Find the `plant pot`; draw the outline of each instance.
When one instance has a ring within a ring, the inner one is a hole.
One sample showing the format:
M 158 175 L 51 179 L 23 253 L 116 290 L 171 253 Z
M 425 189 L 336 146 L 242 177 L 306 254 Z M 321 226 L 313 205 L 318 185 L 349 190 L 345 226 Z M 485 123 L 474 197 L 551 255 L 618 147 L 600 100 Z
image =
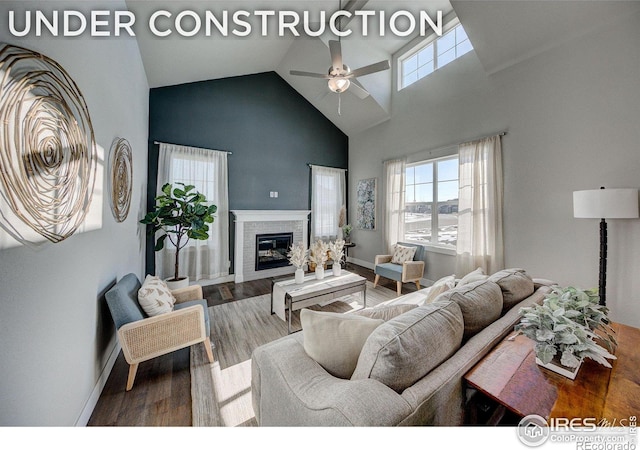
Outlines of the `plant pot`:
M 536 362 L 538 365 L 566 377 L 572 380 L 575 379 L 581 366 L 583 361 L 581 359 L 577 367 L 569 367 L 565 366 L 560 363 L 559 357 L 555 357 L 551 362 L 547 364 L 543 363 L 540 359 L 536 357 Z
M 320 280 L 324 279 L 325 274 L 325 270 L 324 267 L 320 266 L 318 266 L 315 271 L 316 279 Z
M 340 276 L 341 274 L 341 266 L 340 262 L 333 262 L 332 269 L 334 277 L 335 276 Z
M 298 284 L 302 284 L 304 281 L 304 270 L 301 268 L 297 268 L 295 272 L 295 283 Z
M 177 280 L 172 279 L 166 279 L 165 281 L 167 285 L 170 290 L 174 290 L 186 287 L 190 286 L 189 285 L 189 277 L 184 277 Z

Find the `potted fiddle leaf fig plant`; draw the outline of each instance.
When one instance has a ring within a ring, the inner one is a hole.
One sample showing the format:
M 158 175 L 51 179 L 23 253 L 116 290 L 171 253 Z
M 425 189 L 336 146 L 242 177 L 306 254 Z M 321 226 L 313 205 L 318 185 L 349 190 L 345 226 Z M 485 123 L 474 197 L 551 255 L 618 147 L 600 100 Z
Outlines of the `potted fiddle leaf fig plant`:
M 617 359 L 612 353 L 616 345 L 614 332 L 609 323 L 606 307 L 598 304 L 597 290 L 583 290 L 573 287 L 562 288 L 556 287 L 545 297 L 542 304 L 520 309 L 521 321 L 515 327 L 517 332 L 523 334 L 535 342 L 536 362 L 540 365 L 570 378 L 574 379 L 584 358 L 590 358 L 606 367 L 612 367 L 606 359 Z
M 156 238 L 154 250 L 159 251 L 163 249 L 167 238 L 175 249 L 174 278 L 167 279 L 167 283 L 184 282 L 188 285 L 188 277 L 180 276 L 179 258 L 181 250 L 186 246 L 190 239 L 205 240 L 209 238 L 209 225 L 214 222 L 214 214 L 217 210 L 217 205 L 208 205 L 204 195 L 195 190 L 195 186 L 182 183 L 175 183 L 175 187 L 166 182 L 161 189 L 162 193 L 155 198 L 155 208 L 147 214 L 140 222 L 148 226 L 148 232 Z

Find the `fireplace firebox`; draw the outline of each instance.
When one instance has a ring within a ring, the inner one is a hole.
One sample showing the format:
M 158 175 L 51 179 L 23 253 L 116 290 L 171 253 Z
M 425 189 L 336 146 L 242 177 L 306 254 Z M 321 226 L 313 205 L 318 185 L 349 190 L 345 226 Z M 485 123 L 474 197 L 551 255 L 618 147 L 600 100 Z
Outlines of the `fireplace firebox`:
M 287 254 L 293 242 L 293 233 L 276 233 L 274 234 L 262 234 L 256 235 L 256 259 L 255 270 L 257 271 L 283 267 L 289 265 Z

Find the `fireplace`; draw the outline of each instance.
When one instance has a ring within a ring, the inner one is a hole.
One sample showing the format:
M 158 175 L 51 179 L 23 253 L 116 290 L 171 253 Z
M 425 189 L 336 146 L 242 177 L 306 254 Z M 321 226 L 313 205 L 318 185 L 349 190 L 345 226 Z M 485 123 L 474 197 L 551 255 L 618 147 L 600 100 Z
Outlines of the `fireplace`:
M 293 242 L 293 233 L 276 233 L 272 234 L 260 234 L 256 235 L 256 247 L 255 270 L 257 271 L 270 269 L 287 266 L 289 265 L 287 254 Z

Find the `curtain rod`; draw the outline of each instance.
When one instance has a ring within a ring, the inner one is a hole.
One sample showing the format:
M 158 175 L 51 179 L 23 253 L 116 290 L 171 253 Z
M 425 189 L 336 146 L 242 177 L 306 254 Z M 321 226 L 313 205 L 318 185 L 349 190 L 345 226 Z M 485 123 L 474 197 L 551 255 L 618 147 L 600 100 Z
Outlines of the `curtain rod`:
M 474 141 L 483 139 L 494 136 L 505 136 L 507 133 L 507 131 L 503 131 L 487 135 L 454 143 L 447 145 L 441 146 L 437 148 L 431 149 L 424 149 L 410 154 L 387 159 L 383 160 L 382 162 L 392 161 L 392 160 L 415 155 L 425 152 L 435 152 L 451 147 L 458 146 L 462 144 Z
M 160 144 L 173 145 L 177 145 L 185 147 L 189 147 L 199 149 L 201 150 L 216 151 L 224 152 L 230 155 L 233 153 L 231 151 L 219 150 L 190 146 L 186 145 L 169 143 L 157 141 L 154 141 L 154 144 L 158 145 Z
M 348 169 L 340 168 L 325 166 L 315 165 L 310 163 L 306 164 L 311 168 L 312 167 L 326 168 L 340 170 L 348 171 Z

